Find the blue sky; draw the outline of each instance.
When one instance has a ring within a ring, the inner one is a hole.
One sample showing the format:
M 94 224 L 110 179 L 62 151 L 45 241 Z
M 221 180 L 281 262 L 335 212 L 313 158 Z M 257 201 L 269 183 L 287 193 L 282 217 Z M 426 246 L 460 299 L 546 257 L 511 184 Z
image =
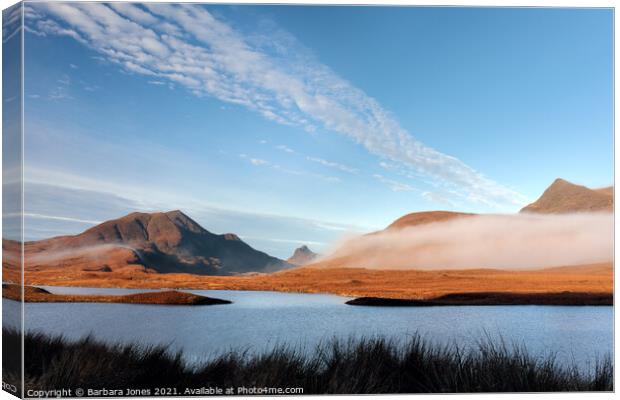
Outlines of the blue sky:
M 284 258 L 303 242 L 323 252 L 342 235 L 381 228 L 408 212 L 439 209 L 479 212 L 514 212 L 537 198 L 557 176 L 594 188 L 613 184 L 612 45 L 612 11 L 604 9 L 541 9 L 233 6 L 30 3 L 26 5 L 25 74 L 26 190 L 27 236 L 34 238 L 78 232 L 97 222 L 137 210 L 182 209 L 212 232 L 235 232 L 255 247 Z

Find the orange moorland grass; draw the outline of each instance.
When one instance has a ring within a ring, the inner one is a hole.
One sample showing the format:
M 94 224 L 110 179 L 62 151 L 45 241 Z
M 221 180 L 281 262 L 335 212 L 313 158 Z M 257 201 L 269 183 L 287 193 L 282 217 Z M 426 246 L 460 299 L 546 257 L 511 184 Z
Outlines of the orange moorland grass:
M 303 267 L 277 273 L 230 276 L 200 276 L 188 274 L 166 274 L 142 272 L 135 269 L 128 269 L 123 272 L 95 272 L 50 270 L 42 271 L 26 271 L 24 278 L 27 285 L 44 285 L 131 288 L 221 289 L 232 290 L 261 290 L 312 293 L 329 293 L 352 297 L 364 296 L 403 299 L 429 299 L 456 293 L 492 292 L 509 293 L 552 293 L 569 292 L 607 294 L 613 293 L 613 263 L 598 264 L 550 268 L 527 271 L 512 271 L 489 269 L 447 270 L 426 271 L 418 270 L 377 270 L 346 268 L 321 268 Z M 5 282 L 12 276 L 17 279 L 15 272 L 5 270 Z

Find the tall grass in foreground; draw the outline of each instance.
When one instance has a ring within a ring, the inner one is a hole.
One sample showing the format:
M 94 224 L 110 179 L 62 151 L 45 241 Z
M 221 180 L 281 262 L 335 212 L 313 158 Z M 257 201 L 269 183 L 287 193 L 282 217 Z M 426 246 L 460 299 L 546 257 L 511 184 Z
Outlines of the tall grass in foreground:
M 76 342 L 67 341 L 61 337 L 51 337 L 40 334 L 27 334 L 25 338 L 25 389 L 90 388 L 122 389 L 137 388 L 176 387 L 181 395 L 186 388 L 210 387 L 302 387 L 305 394 L 333 393 L 337 394 L 473 392 L 613 391 L 613 365 L 609 357 L 598 363 L 591 374 L 580 373 L 577 368 L 560 366 L 553 358 L 538 360 L 521 348 L 508 349 L 504 344 L 493 344 L 489 338 L 475 350 L 464 352 L 456 348 L 438 347 L 415 336 L 403 345 L 379 338 L 331 342 L 317 347 L 314 353 L 296 351 L 283 347 L 257 355 L 243 352 L 231 352 L 197 366 L 186 365 L 180 353 L 170 354 L 165 347 L 148 347 L 133 345 L 107 345 L 88 337 Z M 3 348 L 18 346 L 20 338 L 17 332 L 3 330 Z M 4 380 L 17 381 L 18 371 L 3 363 Z

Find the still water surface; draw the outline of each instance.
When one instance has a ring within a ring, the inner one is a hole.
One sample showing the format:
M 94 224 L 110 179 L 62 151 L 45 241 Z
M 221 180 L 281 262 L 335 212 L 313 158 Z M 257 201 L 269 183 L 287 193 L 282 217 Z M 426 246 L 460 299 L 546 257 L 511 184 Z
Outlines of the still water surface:
M 51 334 L 61 334 L 70 339 L 77 339 L 89 334 L 104 341 L 170 345 L 172 350 L 183 350 L 188 361 L 193 362 L 234 349 L 261 351 L 283 344 L 308 351 L 315 345 L 335 337 L 339 338 L 383 336 L 402 340 L 416 333 L 436 343 L 469 347 L 488 337 L 502 339 L 509 344 L 525 345 L 531 353 L 543 357 L 554 353 L 560 363 L 574 363 L 589 370 L 594 361 L 613 353 L 613 308 L 608 306 L 473 306 L 415 307 L 357 307 L 345 305 L 346 298 L 334 295 L 281 293 L 256 291 L 192 290 L 193 293 L 230 300 L 234 304 L 207 306 L 174 306 L 84 303 L 27 303 L 25 307 L 25 326 L 27 331 L 39 331 Z M 146 290 L 45 287 L 53 293 L 100 294 L 126 294 Z M 19 310 L 19 303 L 3 298 L 3 316 L 6 324 Z

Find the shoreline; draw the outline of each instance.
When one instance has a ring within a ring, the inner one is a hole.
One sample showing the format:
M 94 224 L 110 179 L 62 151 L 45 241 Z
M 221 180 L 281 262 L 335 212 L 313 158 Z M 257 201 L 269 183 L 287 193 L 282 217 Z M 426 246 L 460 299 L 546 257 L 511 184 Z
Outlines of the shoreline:
M 572 292 L 568 291 L 558 292 L 536 293 L 498 292 L 474 292 L 452 293 L 432 298 L 423 299 L 378 297 L 372 296 L 346 296 L 336 293 L 300 292 L 293 292 L 281 290 L 266 290 L 267 291 L 285 293 L 314 294 L 336 295 L 345 298 L 353 298 L 343 302 L 344 305 L 382 307 L 419 307 L 452 306 L 508 306 L 512 305 L 565 306 L 613 306 L 613 293 L 603 292 Z M 25 302 L 30 303 L 111 303 L 165 305 L 202 305 L 231 304 L 231 301 L 184 292 L 169 288 L 160 288 L 161 291 L 114 295 L 98 294 L 89 295 L 53 294 L 45 289 L 34 286 L 25 286 Z M 3 284 L 3 297 L 15 301 L 20 301 L 19 285 Z M 227 290 L 246 291 L 245 289 L 210 289 L 214 290 Z M 246 290 L 248 291 L 265 291 L 265 290 Z
M 528 305 L 567 306 L 613 306 L 613 293 L 590 293 L 570 292 L 548 293 L 509 293 L 487 292 L 472 292 L 470 293 L 455 293 L 426 300 L 406 299 L 398 299 L 375 297 L 359 297 L 348 301 L 344 304 L 355 306 L 402 307 L 461 306 L 495 306 Z
M 114 303 L 131 304 L 154 305 L 188 305 L 192 306 L 207 305 L 231 304 L 231 301 L 172 290 L 153 292 L 146 292 L 122 295 L 72 295 L 54 294 L 42 288 L 27 285 L 24 289 L 24 302 L 31 303 Z M 16 301 L 21 301 L 21 286 L 13 284 L 2 284 L 2 297 Z

